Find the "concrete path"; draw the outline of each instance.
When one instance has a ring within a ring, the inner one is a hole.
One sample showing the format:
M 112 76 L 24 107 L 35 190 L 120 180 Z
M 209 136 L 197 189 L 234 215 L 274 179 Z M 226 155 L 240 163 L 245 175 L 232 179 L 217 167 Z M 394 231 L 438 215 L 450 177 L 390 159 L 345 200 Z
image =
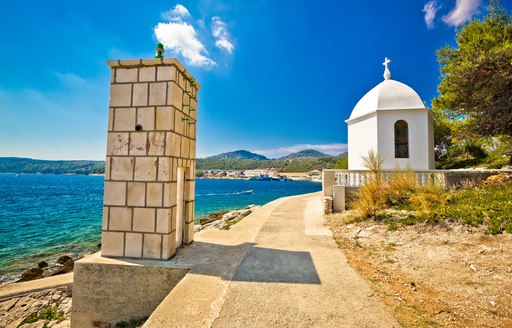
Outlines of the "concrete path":
M 347 263 L 346 259 L 333 240 L 329 229 L 325 228 L 322 223 L 320 197 L 317 193 L 279 199 L 260 208 L 228 231 L 207 231 L 198 235 L 193 245 L 183 248 L 174 260 L 176 265 L 191 266 L 191 271 L 173 290 L 152 315 L 144 327 L 400 327 L 397 323 L 378 301 L 362 278 Z
M 0 301 L 4 301 L 16 297 L 20 297 L 32 293 L 44 290 L 57 288 L 62 287 L 71 287 L 73 284 L 73 272 L 65 274 L 39 279 L 25 282 L 8 284 L 0 287 Z

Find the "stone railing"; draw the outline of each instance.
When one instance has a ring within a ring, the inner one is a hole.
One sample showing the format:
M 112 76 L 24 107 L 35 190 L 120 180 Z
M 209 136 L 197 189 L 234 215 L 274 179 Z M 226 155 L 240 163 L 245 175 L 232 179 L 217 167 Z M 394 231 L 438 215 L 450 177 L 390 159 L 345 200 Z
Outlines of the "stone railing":
M 326 214 L 336 211 L 341 211 L 345 210 L 345 200 L 353 197 L 357 189 L 363 185 L 370 177 L 372 173 L 366 170 L 323 170 L 322 190 L 323 194 L 324 212 Z M 512 174 L 512 170 L 427 170 L 423 171 L 412 171 L 416 178 L 418 186 L 426 185 L 432 183 L 443 188 L 458 188 L 466 184 L 470 183 L 474 184 L 486 179 L 487 177 L 501 173 Z M 389 180 L 395 172 L 392 170 L 384 170 L 379 172 L 383 180 Z
M 322 187 L 324 196 L 333 196 L 333 186 L 340 186 L 352 188 L 357 188 L 363 185 L 364 183 L 369 177 L 371 173 L 366 170 L 323 170 L 323 176 Z M 424 171 L 413 171 L 413 174 L 416 176 L 418 185 L 424 185 L 429 183 L 433 183 L 444 188 L 451 186 L 454 182 L 451 176 L 453 171 L 445 170 L 426 170 Z M 394 172 L 393 170 L 384 170 L 379 172 L 385 180 L 390 178 Z
M 353 187 L 359 187 L 363 185 L 371 175 L 370 171 L 360 170 L 325 170 L 327 174 L 334 174 L 334 185 L 338 186 Z M 447 185 L 447 175 L 450 171 L 432 170 L 426 171 L 413 171 L 412 173 L 416 176 L 417 184 L 421 186 L 431 183 L 445 188 Z M 380 173 L 383 180 L 389 180 L 395 172 L 393 171 L 381 171 Z

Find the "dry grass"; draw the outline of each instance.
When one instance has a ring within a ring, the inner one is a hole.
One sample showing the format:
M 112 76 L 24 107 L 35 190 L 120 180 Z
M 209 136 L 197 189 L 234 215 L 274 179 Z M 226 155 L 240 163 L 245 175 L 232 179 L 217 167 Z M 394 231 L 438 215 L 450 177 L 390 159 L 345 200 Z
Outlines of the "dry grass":
M 370 150 L 368 157 L 364 157 L 364 165 L 369 171 L 365 178 L 365 182 L 358 192 L 357 199 L 353 205 L 354 209 L 358 212 L 360 216 L 367 218 L 375 216 L 382 209 L 386 208 L 384 180 L 381 171 L 383 160 L 375 151 Z

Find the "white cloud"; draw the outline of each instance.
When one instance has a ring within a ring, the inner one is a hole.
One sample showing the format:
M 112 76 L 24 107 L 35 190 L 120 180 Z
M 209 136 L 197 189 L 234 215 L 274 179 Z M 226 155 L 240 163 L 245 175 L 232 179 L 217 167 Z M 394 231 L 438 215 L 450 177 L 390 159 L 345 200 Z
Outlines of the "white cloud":
M 444 22 L 448 25 L 453 26 L 457 26 L 461 24 L 466 21 L 469 21 L 473 15 L 479 12 L 479 8 L 482 4 L 482 0 L 456 0 L 456 4 L 454 8 L 446 15 L 442 18 Z
M 436 0 L 432 0 L 430 1 L 424 5 L 423 11 L 425 14 L 424 19 L 428 29 L 432 29 L 435 25 L 433 23 L 437 13 L 439 7 Z
M 232 54 L 235 48 L 233 44 L 232 37 L 227 28 L 227 24 L 222 21 L 220 17 L 216 16 L 212 18 L 211 30 L 212 36 L 200 33 L 208 31 L 205 25 L 204 17 L 198 20 L 194 20 L 187 8 L 181 4 L 177 4 L 174 8 L 162 14 L 162 17 L 167 21 L 158 23 L 154 29 L 154 34 L 158 42 L 162 43 L 165 49 L 170 51 L 175 56 L 182 56 L 187 65 L 210 68 L 216 65 L 216 61 L 211 58 L 207 48 L 203 42 L 206 41 L 206 45 L 214 45 L 225 52 Z
M 171 22 L 169 23 L 159 23 L 154 29 L 155 36 L 158 41 L 163 44 L 165 49 L 170 50 L 177 54 L 181 55 L 185 59 L 186 63 L 193 66 L 208 67 L 214 66 L 217 63 L 208 57 L 208 52 L 204 45 L 198 40 L 196 31 L 193 26 L 185 22 Z
M 162 14 L 162 18 L 163 18 L 169 21 L 174 21 L 174 22 L 178 21 L 182 21 L 182 17 L 183 18 L 190 16 L 190 14 L 187 8 L 180 4 L 177 4 L 174 8 Z
M 235 48 L 231 40 L 232 38 L 230 34 L 227 29 L 227 24 L 221 20 L 218 16 L 212 17 L 212 36 L 216 39 L 215 44 L 218 48 L 223 50 L 231 54 L 232 54 Z
M 303 150 L 310 149 L 316 150 L 330 155 L 338 155 L 348 150 L 347 144 L 297 144 L 295 145 L 282 147 L 269 149 L 254 150 L 253 152 L 272 158 L 278 158 L 283 156 Z

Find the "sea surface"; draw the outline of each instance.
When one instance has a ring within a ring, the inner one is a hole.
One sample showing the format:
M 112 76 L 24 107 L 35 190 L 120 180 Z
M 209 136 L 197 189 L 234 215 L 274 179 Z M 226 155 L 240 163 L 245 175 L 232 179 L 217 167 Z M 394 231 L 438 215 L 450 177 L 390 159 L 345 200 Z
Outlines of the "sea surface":
M 53 262 L 61 255 L 66 254 L 76 258 L 97 250 L 97 246 L 101 241 L 101 224 L 103 189 L 103 176 L 93 176 L 23 174 L 0 174 L 0 284 L 11 281 L 23 271 L 31 267 L 36 267 L 38 262 L 44 260 L 49 263 Z M 281 181 L 219 180 L 199 179 L 196 182 L 195 220 L 215 212 L 242 208 L 252 204 L 261 205 L 281 197 L 319 191 L 322 184 L 311 182 Z

